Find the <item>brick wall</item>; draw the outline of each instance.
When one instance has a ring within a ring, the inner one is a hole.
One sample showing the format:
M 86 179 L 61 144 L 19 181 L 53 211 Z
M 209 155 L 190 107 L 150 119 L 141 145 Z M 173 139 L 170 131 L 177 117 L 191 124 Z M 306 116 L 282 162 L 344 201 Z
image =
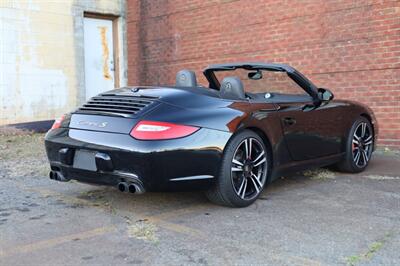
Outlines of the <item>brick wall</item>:
M 335 94 L 336 98 L 353 99 L 367 104 L 375 111 L 380 127 L 380 145 L 400 149 L 400 1 L 359 0 L 355 1 L 345 0 L 270 1 L 266 0 L 157 0 L 127 0 L 128 40 L 128 81 L 129 85 L 172 84 L 179 69 L 186 68 L 195 70 L 200 77 L 201 70 L 209 64 L 234 61 L 257 61 L 278 62 L 290 64 L 304 73 L 318 86 L 330 88 Z M 206 83 L 202 77 L 201 82 Z

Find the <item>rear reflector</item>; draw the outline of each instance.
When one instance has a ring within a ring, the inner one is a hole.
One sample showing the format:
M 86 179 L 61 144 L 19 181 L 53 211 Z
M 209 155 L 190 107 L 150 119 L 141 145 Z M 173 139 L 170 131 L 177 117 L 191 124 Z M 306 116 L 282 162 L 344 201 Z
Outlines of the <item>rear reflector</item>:
M 199 129 L 198 127 L 179 125 L 171 123 L 164 122 L 150 121 L 141 121 L 131 130 L 130 135 L 136 139 L 143 140 L 157 140 L 174 139 L 183 137 L 191 135 Z
M 60 118 L 56 119 L 51 128 L 51 130 L 54 129 L 60 128 L 61 126 L 61 124 L 65 117 L 63 114 Z

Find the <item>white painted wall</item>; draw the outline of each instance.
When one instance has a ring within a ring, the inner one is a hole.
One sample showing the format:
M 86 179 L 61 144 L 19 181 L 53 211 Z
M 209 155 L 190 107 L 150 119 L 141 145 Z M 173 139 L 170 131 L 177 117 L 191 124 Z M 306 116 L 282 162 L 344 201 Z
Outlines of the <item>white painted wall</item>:
M 127 62 L 126 58 L 125 19 L 125 0 L 119 0 L 27 0 L 0 0 L 0 125 L 23 122 L 52 119 L 72 110 L 85 101 L 84 51 L 83 26 L 83 11 L 120 15 L 118 23 L 119 39 L 120 83 L 123 87 L 126 83 L 126 72 Z

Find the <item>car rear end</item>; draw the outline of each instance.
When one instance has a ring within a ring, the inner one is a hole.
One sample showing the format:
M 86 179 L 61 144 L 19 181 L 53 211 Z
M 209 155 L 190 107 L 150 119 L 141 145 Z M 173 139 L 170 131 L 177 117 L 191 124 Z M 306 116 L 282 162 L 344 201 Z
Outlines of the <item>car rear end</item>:
M 81 107 L 72 113 L 55 122 L 52 129 L 47 133 L 45 141 L 47 154 L 51 167 L 50 178 L 60 181 L 67 181 L 71 179 L 94 184 L 115 186 L 124 191 L 136 192 L 189 189 L 205 189 L 210 186 L 218 171 L 224 145 L 228 141 L 230 134 L 223 132 L 191 125 L 161 121 L 153 119 L 159 111 L 168 109 L 158 96 L 133 93 L 129 90 L 107 93 L 94 97 Z M 210 136 L 216 137 L 219 141 L 211 140 Z

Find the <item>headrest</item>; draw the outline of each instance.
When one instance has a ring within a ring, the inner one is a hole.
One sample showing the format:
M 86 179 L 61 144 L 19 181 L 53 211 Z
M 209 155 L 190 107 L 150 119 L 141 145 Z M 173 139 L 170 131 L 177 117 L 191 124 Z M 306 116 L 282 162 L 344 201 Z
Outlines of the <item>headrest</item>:
M 197 82 L 195 72 L 188 70 L 182 70 L 178 72 L 176 76 L 176 86 L 179 87 L 197 87 Z
M 234 76 L 230 76 L 232 77 L 225 77 L 222 81 L 220 89 L 221 98 L 237 100 L 241 100 L 246 98 L 245 92 L 244 91 L 244 87 L 242 82 L 239 77 Z

